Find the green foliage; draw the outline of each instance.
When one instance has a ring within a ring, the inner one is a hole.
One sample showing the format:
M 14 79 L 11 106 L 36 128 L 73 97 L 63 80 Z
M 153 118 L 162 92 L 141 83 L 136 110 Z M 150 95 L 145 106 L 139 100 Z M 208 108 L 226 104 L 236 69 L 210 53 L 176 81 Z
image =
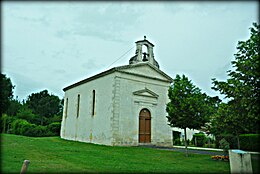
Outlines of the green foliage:
M 222 147 L 224 154 L 224 156 L 228 155 L 228 151 L 230 148 L 230 143 L 229 145 L 228 141 L 225 140 L 227 139 L 223 138 L 219 141 L 220 147 L 221 149 Z
M 63 100 L 60 100 L 57 96 L 49 94 L 47 90 L 44 90 L 38 93 L 33 93 L 29 95 L 27 100 L 20 103 L 17 99 L 13 99 L 13 91 L 14 87 L 12 84 L 11 79 L 4 74 L 0 74 L 0 86 L 1 84 L 0 99 L 1 97 L 0 104 L 1 111 L 0 128 L 1 132 L 6 133 L 13 133 L 18 135 L 35 136 L 50 136 L 59 135 L 60 123 L 62 118 Z
M 214 112 L 217 105 L 219 101 L 218 97 L 208 97 L 205 93 L 201 93 L 200 89 L 194 85 L 192 83 L 185 75 L 181 76 L 177 74 L 175 80 L 174 78 L 173 83 L 170 87 L 168 91 L 168 95 L 170 100 L 166 107 L 166 111 L 168 112 L 168 116 L 166 116 L 171 127 L 178 127 L 184 129 L 185 139 L 186 156 L 188 156 L 187 152 L 186 133 L 186 128 L 194 129 L 198 129 L 205 125 L 205 123 L 209 122 L 210 117 Z
M 187 139 L 187 145 L 190 145 L 190 141 L 191 140 Z
M 11 129 L 11 124 L 14 120 L 16 118 L 6 115 L 8 114 L 3 114 L 1 118 L 0 117 L 1 123 L 1 132 L 4 133 L 10 133 Z
M 18 135 L 24 135 L 26 131 L 28 131 L 30 129 L 31 125 L 30 123 L 23 119 L 17 119 L 13 121 L 11 125 L 12 133 Z
M 238 128 L 236 127 L 237 123 L 235 122 L 233 122 L 233 111 L 229 104 L 221 103 L 219 106 L 219 107 L 216 114 L 214 116 L 211 121 L 211 125 L 210 132 L 216 135 L 219 135 L 225 133 L 234 133 L 234 129 L 235 130 Z M 242 126 L 241 124 L 240 126 Z
M 10 116 L 14 116 L 17 115 L 17 114 L 19 110 L 22 106 L 22 104 L 17 100 L 19 99 L 11 99 L 9 102 L 9 104 L 8 108 L 6 112 L 6 114 Z
M 19 119 L 24 119 L 33 124 L 37 124 L 36 125 L 40 124 L 41 120 L 40 116 L 37 115 L 33 113 L 31 109 L 30 108 L 29 109 L 27 105 L 23 105 L 22 108 L 21 106 L 16 116 Z
M 61 122 L 62 120 L 62 115 L 53 115 L 52 117 L 46 120 L 46 122 L 48 125 L 55 122 Z
M 259 139 L 260 141 L 259 137 L 260 139 L 260 134 L 241 134 L 240 136 L 239 134 L 240 142 L 240 146 L 242 150 L 255 151 L 259 151 L 260 144 Z
M 170 126 L 173 127 L 178 127 L 184 129 L 184 128 L 197 129 L 204 125 L 205 123 L 209 121 L 210 111 L 210 105 L 213 104 L 213 99 L 209 97 L 204 93 L 202 94 L 200 89 L 194 86 L 190 80 L 186 77 L 184 75 L 181 77 L 177 75 L 173 82 L 173 84 L 169 89 L 168 94 L 170 101 L 167 105 L 166 110 L 168 114 L 167 118 Z
M 230 134 L 219 134 L 221 135 L 216 135 L 216 146 L 217 148 L 221 148 L 221 146 L 220 142 L 223 138 L 224 139 L 229 143 L 230 149 L 236 149 L 238 148 L 237 143 L 236 137 L 234 135 Z
M 46 126 L 39 125 L 35 127 L 33 131 L 33 136 L 39 137 L 43 137 L 52 135 L 47 128 L 47 126 Z
M 204 133 L 200 132 L 199 133 L 195 133 L 192 138 L 192 140 L 193 144 L 194 144 L 199 147 L 203 147 L 206 142 L 207 139 Z
M 27 100 L 26 103 L 31 110 L 32 108 L 33 113 L 40 116 L 41 118 L 41 125 L 45 125 L 49 124 L 47 122 L 48 119 L 55 115 L 61 115 L 62 113 L 62 105 L 61 101 L 58 97 L 54 95 L 50 95 L 47 90 L 44 90 L 38 93 L 33 93 L 30 95 L 29 95 Z
M 51 123 L 50 125 L 46 126 L 38 125 L 29 123 L 27 120 L 21 119 L 15 119 L 11 124 L 11 133 L 18 135 L 21 135 L 35 137 L 41 137 L 54 136 L 58 136 L 59 134 L 61 124 L 58 122 Z
M 13 86 L 11 81 L 10 78 L 6 77 L 6 75 L 1 73 L 0 74 L 0 100 L 1 98 L 0 103 L 1 112 L 0 115 L 1 115 L 6 112 L 10 104 L 10 102 L 13 97 L 13 92 L 14 86 Z
M 232 114 L 224 114 L 230 116 L 229 121 L 225 122 L 220 121 L 215 125 L 220 125 L 224 128 L 223 131 L 233 133 L 229 126 L 236 128 L 235 133 L 237 135 L 244 133 L 257 133 L 259 130 L 260 116 L 259 118 L 260 110 L 259 100 L 260 98 L 260 83 L 259 58 L 260 38 L 259 25 L 253 22 L 253 27 L 250 28 L 251 36 L 247 41 L 239 41 L 237 47 L 238 52 L 234 54 L 235 60 L 231 62 L 233 66 L 232 70 L 227 71 L 228 75 L 227 81 L 218 81 L 212 78 L 214 87 L 211 88 L 218 91 L 223 94 L 230 100 L 227 112 L 232 111 Z M 223 109 L 222 113 L 226 111 Z M 223 118 L 225 116 L 218 116 Z
M 54 122 L 48 125 L 48 130 L 53 133 L 53 135 L 57 136 L 60 135 L 61 123 L 59 122 Z
M 172 134 L 173 132 L 173 145 L 181 145 L 180 136 L 181 132 L 177 131 L 173 131 Z

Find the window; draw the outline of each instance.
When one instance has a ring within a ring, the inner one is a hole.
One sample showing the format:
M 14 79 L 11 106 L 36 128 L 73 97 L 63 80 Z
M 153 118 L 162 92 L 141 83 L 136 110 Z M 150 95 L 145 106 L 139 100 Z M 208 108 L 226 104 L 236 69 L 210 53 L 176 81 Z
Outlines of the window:
M 79 113 L 80 99 L 80 94 L 78 94 L 77 103 L 77 117 L 79 117 Z
M 95 99 L 96 95 L 95 97 L 96 94 L 94 89 L 92 92 L 92 116 L 96 115 L 95 114 Z
M 68 114 L 67 116 L 68 112 L 68 98 L 66 98 L 65 107 L 65 118 L 67 118 Z

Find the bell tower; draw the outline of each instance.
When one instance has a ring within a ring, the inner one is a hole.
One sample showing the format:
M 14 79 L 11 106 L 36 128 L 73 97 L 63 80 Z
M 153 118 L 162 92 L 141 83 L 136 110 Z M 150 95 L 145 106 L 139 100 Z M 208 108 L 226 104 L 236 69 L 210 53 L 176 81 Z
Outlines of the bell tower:
M 135 64 L 143 62 L 148 62 L 153 65 L 157 67 L 159 70 L 159 65 L 157 61 L 154 58 L 153 47 L 155 46 L 152 43 L 147 40 L 146 41 L 146 36 L 144 36 L 144 40 L 142 40 L 135 42 L 136 44 L 136 49 L 135 56 L 134 56 L 129 60 L 129 64 Z M 147 52 L 143 52 L 143 47 L 145 47 L 147 48 Z

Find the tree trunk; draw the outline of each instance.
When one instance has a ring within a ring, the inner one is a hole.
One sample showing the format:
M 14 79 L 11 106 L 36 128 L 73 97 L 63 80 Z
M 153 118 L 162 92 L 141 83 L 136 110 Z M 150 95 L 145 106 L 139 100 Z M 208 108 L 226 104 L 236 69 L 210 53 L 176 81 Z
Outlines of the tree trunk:
M 185 154 L 187 158 L 188 156 L 187 143 L 187 136 L 186 132 L 186 128 L 185 126 L 184 130 L 185 144 Z
M 6 118 L 5 117 L 3 118 L 2 116 L 3 120 L 3 128 L 2 133 L 5 133 L 6 127 Z
M 238 149 L 240 149 L 240 144 L 239 135 L 237 131 L 236 130 L 236 135 L 237 141 Z

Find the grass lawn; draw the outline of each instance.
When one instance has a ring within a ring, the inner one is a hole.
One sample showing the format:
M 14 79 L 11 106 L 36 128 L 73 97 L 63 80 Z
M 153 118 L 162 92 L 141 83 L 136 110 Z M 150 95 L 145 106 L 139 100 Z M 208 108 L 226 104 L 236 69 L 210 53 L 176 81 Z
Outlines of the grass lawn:
M 36 138 L 21 136 L 6 134 L 1 134 L 1 160 L 2 164 L 1 169 L 1 173 L 20 173 L 23 162 L 26 159 L 30 160 L 30 164 L 27 173 L 37 173 L 41 172 L 48 173 L 54 173 L 75 172 L 79 173 L 86 172 L 123 173 L 121 172 L 144 173 L 152 172 L 161 173 L 163 172 L 168 173 L 230 173 L 229 162 L 219 161 L 212 160 L 209 155 L 191 154 L 187 158 L 183 152 L 178 152 L 140 147 L 114 147 L 77 142 L 64 140 L 57 137 Z

